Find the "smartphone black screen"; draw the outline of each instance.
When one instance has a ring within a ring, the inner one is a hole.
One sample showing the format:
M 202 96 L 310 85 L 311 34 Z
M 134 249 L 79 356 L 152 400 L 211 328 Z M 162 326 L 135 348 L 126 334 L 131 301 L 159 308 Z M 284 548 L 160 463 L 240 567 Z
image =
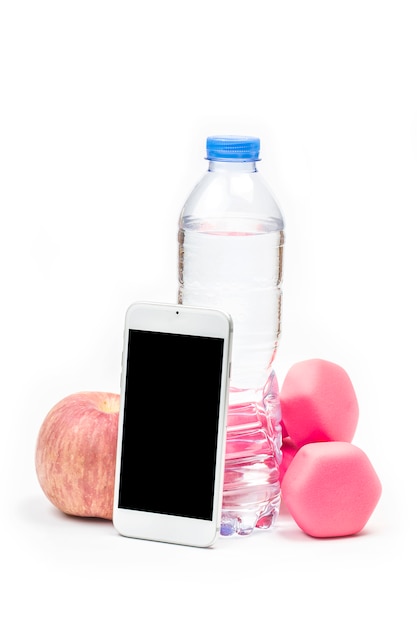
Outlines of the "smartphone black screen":
M 215 470 L 219 421 L 220 396 L 224 339 L 146 331 L 129 329 L 128 346 L 119 494 L 118 508 L 143 511 L 208 520 L 212 520 Z

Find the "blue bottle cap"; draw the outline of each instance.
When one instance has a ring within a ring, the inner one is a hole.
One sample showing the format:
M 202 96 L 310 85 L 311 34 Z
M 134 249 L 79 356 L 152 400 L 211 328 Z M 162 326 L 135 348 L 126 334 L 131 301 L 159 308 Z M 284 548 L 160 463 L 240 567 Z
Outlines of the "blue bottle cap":
M 208 137 L 206 143 L 207 159 L 215 161 L 233 161 L 237 162 L 254 161 L 259 161 L 260 139 L 255 137 L 245 136 L 224 135 L 222 136 L 212 136 Z

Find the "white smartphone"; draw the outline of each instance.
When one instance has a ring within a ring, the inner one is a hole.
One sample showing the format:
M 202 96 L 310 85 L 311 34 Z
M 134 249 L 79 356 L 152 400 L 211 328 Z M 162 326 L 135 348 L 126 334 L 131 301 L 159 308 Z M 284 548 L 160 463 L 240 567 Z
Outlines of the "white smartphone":
M 232 322 L 229 315 L 221 311 L 173 304 L 139 302 L 131 305 L 126 312 L 124 337 L 113 515 L 113 525 L 122 536 L 204 547 L 213 545 L 220 529 L 232 336 Z

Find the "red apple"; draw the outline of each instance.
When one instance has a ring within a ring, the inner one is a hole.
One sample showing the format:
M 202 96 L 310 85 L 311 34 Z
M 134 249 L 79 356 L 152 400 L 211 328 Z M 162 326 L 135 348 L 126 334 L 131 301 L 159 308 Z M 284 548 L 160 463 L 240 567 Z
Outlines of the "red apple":
M 37 439 L 35 460 L 37 476 L 42 489 L 51 503 L 64 513 L 77 516 L 112 519 L 114 481 L 119 405 L 120 398 L 118 394 L 103 392 L 87 392 L 73 394 L 61 400 L 48 413 L 42 425 Z

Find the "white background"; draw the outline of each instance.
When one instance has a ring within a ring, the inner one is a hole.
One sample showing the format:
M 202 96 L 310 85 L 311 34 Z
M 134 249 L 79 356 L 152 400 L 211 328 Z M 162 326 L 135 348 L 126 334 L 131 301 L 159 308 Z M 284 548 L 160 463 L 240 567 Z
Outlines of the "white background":
M 26 615 L 42 624 L 164 624 L 323 624 L 416 623 L 415 586 L 415 446 L 416 300 L 415 296 L 417 168 L 417 18 L 412 1 L 213 0 L 204 4 L 186 0 L 145 2 L 74 0 L 70 2 L 5 0 L 0 4 L 0 134 L 1 306 L 0 351 L 3 425 L 0 436 L 2 623 L 23 624 Z M 283 333 L 276 368 L 281 382 L 292 363 L 311 357 L 325 358 L 345 367 L 355 387 L 361 413 L 354 442 L 367 453 L 381 480 L 384 494 L 362 534 L 347 539 L 318 540 L 305 536 L 284 510 L 276 530 L 239 539 L 220 539 L 213 549 L 203 550 L 119 538 L 110 522 L 68 518 L 56 511 L 41 492 L 34 470 L 35 441 L 44 416 L 59 399 L 79 390 L 118 391 L 123 318 L 126 307 L 136 299 L 176 300 L 177 220 L 185 198 L 206 167 L 204 153 L 206 134 L 251 133 L 261 137 L 260 171 L 277 193 L 286 221 Z

